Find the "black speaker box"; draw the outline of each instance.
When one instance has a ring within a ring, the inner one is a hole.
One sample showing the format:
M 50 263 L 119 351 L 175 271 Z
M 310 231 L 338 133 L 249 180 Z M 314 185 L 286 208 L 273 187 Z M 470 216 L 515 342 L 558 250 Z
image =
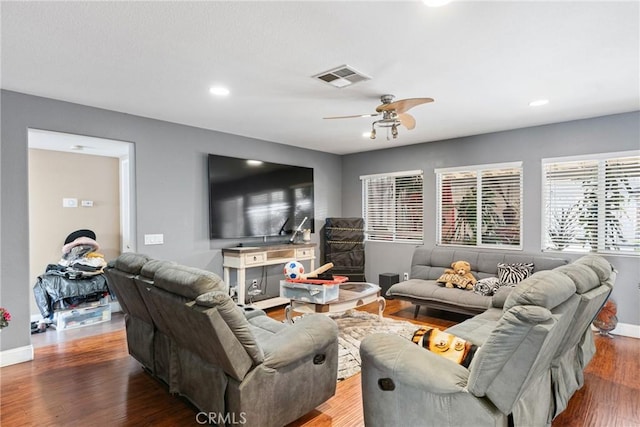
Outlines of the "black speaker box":
M 389 288 L 394 284 L 399 283 L 399 274 L 393 273 L 383 273 L 379 275 L 379 285 L 381 288 L 381 295 L 386 298 L 386 293 Z

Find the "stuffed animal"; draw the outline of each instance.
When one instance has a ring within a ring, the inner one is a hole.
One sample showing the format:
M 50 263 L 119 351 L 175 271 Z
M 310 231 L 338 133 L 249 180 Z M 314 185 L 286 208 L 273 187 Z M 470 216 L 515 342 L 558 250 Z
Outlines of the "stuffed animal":
M 449 288 L 457 287 L 463 289 L 472 290 L 477 281 L 471 272 L 471 267 L 469 263 L 465 261 L 456 261 L 451 264 L 452 269 L 446 269 L 437 281 L 438 282 L 445 283 L 445 286 Z

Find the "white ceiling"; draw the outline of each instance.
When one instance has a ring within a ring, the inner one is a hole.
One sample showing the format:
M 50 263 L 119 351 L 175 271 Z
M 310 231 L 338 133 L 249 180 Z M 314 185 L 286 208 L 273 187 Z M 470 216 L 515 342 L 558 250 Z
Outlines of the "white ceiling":
M 200 2 L 1 2 L 1 87 L 6 89 L 322 151 L 343 154 L 631 111 L 640 110 L 640 2 L 548 1 L 455 2 L 440 8 L 428 8 L 420 1 L 317 1 L 254 2 L 236 1 Z M 436 101 L 410 110 L 418 125 L 411 132 L 401 127 L 399 139 L 387 141 L 383 131 L 374 142 L 361 134 L 370 130 L 372 118 L 322 120 L 327 116 L 372 113 L 385 92 L 398 98 L 431 97 Z M 346 63 L 373 79 L 340 90 L 310 77 Z M 207 90 L 216 83 L 228 86 L 232 95 L 215 99 Z M 551 101 L 545 107 L 531 108 L 527 103 L 543 97 Z

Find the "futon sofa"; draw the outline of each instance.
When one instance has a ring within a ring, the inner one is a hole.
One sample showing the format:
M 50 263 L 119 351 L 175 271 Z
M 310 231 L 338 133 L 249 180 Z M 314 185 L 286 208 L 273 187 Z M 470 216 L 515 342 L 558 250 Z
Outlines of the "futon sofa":
M 567 259 L 529 254 L 501 252 L 481 252 L 468 249 L 457 249 L 440 247 L 432 248 L 424 246 L 420 246 L 415 249 L 412 257 L 410 279 L 393 285 L 388 290 L 385 296 L 389 299 L 396 299 L 405 300 L 415 304 L 415 318 L 421 306 L 447 311 L 471 315 L 479 314 L 491 307 L 494 298 L 504 299 L 508 290 L 502 290 L 494 295 L 483 295 L 470 291 L 457 288 L 448 288 L 436 281 L 454 261 L 468 261 L 471 266 L 471 272 L 477 280 L 498 276 L 498 264 L 533 263 L 533 272 L 552 269 L 559 266 L 567 264 Z
M 563 411 L 574 392 L 584 384 L 583 370 L 596 352 L 590 324 L 610 294 L 617 274 L 609 262 L 597 255 L 587 255 L 570 264 L 537 272 L 511 288 L 504 301 L 493 299 L 496 304 L 480 314 L 450 328 L 445 331 L 479 347 L 467 368 L 400 337 L 390 334 L 377 334 L 366 337 L 361 344 L 363 405 L 365 424 L 371 426 L 409 425 L 418 426 L 507 426 L 511 422 L 516 426 L 549 426 L 553 418 Z
M 291 325 L 271 319 L 262 310 L 236 305 L 228 294 L 228 287 L 218 276 L 210 272 L 165 261 L 153 260 L 142 254 L 125 253 L 110 263 L 105 272 L 110 288 L 116 295 L 125 314 L 127 341 L 130 354 L 140 362 L 146 370 L 167 384 L 170 392 L 184 396 L 200 410 L 220 420 L 240 422 L 248 426 L 283 426 L 309 412 L 335 394 L 338 356 L 337 325 L 324 315 L 308 315 Z

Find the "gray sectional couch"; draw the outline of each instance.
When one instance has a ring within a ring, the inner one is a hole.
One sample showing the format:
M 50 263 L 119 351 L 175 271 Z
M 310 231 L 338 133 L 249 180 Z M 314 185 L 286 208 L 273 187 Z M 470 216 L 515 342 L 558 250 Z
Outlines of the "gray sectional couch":
M 617 274 L 608 261 L 597 255 L 587 255 L 570 264 L 537 272 L 514 287 L 500 299 L 492 298 L 493 306 L 445 331 L 479 346 L 468 369 L 400 337 L 389 334 L 377 334 L 366 337 L 359 348 L 362 361 L 362 388 L 365 424 L 371 426 L 409 425 L 414 426 L 547 426 L 565 408 L 573 393 L 584 384 L 583 370 L 596 352 L 590 324 L 610 294 Z M 446 260 L 438 261 L 431 257 L 431 264 L 446 264 Z M 481 267 L 481 271 L 487 271 L 489 267 Z M 426 268 L 426 277 L 432 277 Z M 419 255 L 424 260 L 425 252 Z
M 142 254 L 125 253 L 112 262 L 105 272 L 110 288 L 116 295 L 125 314 L 127 341 L 130 354 L 140 362 L 146 370 L 167 384 L 170 392 L 184 396 L 200 410 L 223 420 L 239 421 L 248 426 L 282 426 L 306 414 L 335 394 L 337 375 L 338 352 L 337 325 L 324 315 L 308 315 L 291 325 L 271 319 L 261 310 L 236 305 L 229 297 L 227 285 L 215 274 L 165 261 L 153 260 Z
M 442 310 L 471 315 L 482 313 L 493 305 L 494 298 L 504 300 L 507 290 L 503 290 L 494 296 L 488 296 L 477 294 L 472 291 L 455 288 L 447 288 L 436 282 L 445 269 L 450 268 L 452 262 L 462 260 L 471 263 L 472 274 L 478 279 L 497 276 L 497 263 L 534 263 L 534 272 L 551 269 L 567 264 L 567 260 L 560 258 L 528 254 L 512 253 L 481 252 L 468 249 L 434 248 L 422 246 L 416 248 L 412 257 L 410 279 L 393 285 L 387 290 L 386 297 L 390 299 L 399 299 L 409 301 L 416 305 L 415 314 L 416 318 L 421 306 Z

